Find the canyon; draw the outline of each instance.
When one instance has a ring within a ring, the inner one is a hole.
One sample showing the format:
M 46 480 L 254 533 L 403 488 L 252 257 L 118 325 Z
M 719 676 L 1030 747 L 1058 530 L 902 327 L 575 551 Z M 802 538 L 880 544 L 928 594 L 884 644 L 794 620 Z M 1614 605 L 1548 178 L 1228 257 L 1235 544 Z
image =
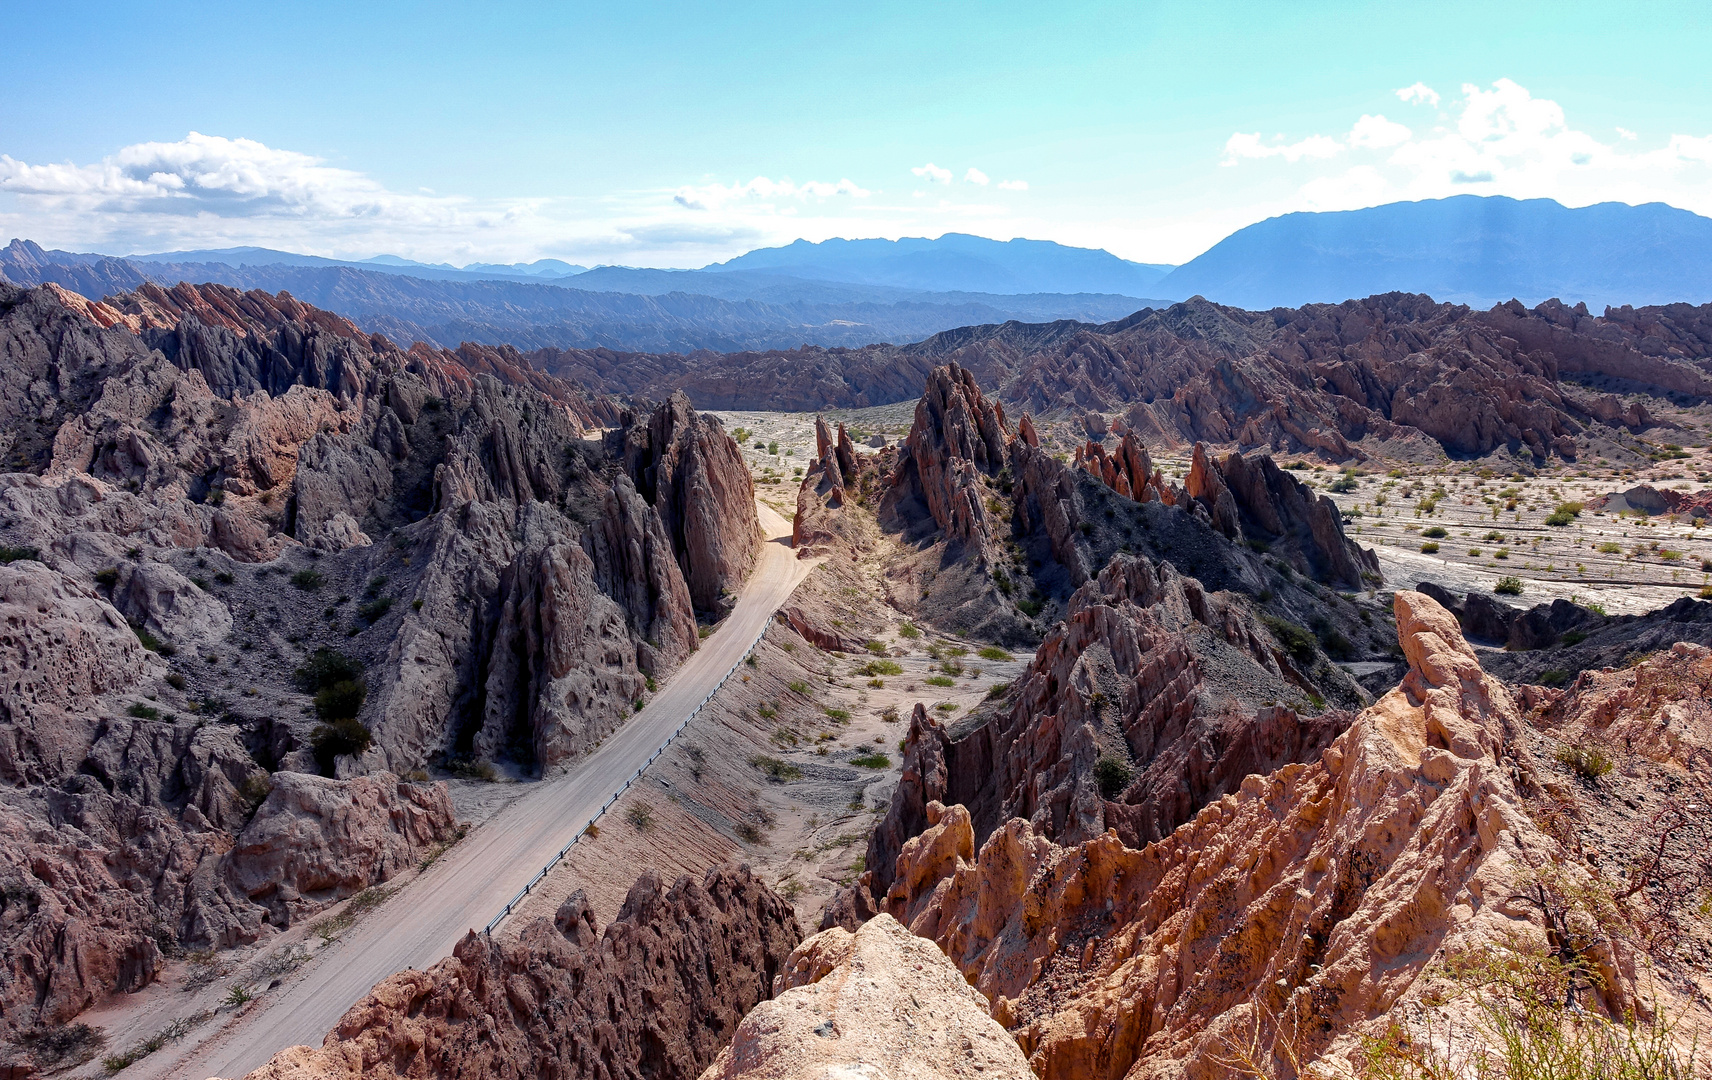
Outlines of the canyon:
M 1708 308 L 1457 307 L 1406 294 L 1256 313 L 1193 300 L 1106 323 L 973 325 L 901 347 L 650 354 L 396 342 L 284 293 L 145 283 L 97 301 L 53 284 L 0 288 L 0 831 L 0 1037 L 10 1075 L 302 1077 L 561 1076 L 1454 1076 L 1498 1061 L 1504 1016 L 1580 1038 L 1624 1030 L 1687 1061 L 1712 947 L 1704 890 L 1712 540 L 1703 527 L 1712 382 Z

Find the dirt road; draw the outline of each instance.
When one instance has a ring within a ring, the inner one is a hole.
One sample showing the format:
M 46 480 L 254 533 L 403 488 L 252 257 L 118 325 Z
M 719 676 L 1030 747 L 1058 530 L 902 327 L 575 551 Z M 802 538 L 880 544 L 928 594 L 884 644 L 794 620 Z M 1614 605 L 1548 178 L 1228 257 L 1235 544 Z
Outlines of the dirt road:
M 298 979 L 265 996 L 243 1016 L 195 1048 L 168 1049 L 133 1067 L 137 1072 L 199 1080 L 210 1076 L 237 1077 L 263 1064 L 278 1050 L 297 1044 L 318 1045 L 342 1014 L 381 980 L 400 970 L 425 967 L 446 956 L 469 929 L 480 930 L 647 760 L 736 663 L 811 567 L 793 558 L 789 523 L 765 505 L 759 506 L 763 531 L 771 537 L 733 612 L 647 707 L 568 773 L 544 782 L 503 810 L 317 957 Z

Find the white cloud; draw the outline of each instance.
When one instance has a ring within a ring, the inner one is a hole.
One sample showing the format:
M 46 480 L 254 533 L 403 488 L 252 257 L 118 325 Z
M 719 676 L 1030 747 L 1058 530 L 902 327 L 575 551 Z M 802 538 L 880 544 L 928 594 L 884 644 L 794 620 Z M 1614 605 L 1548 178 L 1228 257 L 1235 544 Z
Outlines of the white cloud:
M 989 176 L 977 168 L 970 167 L 967 171 L 964 177 L 964 181 L 981 186 L 986 186 L 989 182 Z
M 999 182 L 998 186 L 1001 190 L 1022 191 L 1027 191 L 1029 188 L 1028 182 L 1021 180 L 1008 180 Z
M 1256 159 L 1280 157 L 1292 163 L 1305 159 L 1320 159 L 1333 157 L 1344 148 L 1336 139 L 1321 135 L 1314 135 L 1294 143 L 1284 143 L 1279 136 L 1272 143 L 1265 142 L 1258 133 L 1234 133 L 1227 141 L 1225 148 L 1226 156 L 1224 164 L 1233 165 L 1242 159 Z
M 1572 126 L 1558 102 L 1537 96 L 1511 79 L 1499 79 L 1487 87 L 1464 83 L 1456 100 L 1445 103 L 1447 122 L 1420 132 L 1376 114 L 1361 114 L 1343 139 L 1314 134 L 1293 142 L 1237 132 L 1226 143 L 1223 165 L 1273 157 L 1307 172 L 1298 190 L 1297 209 L 1346 209 L 1392 201 L 1437 198 L 1466 193 L 1499 194 L 1519 198 L 1553 198 L 1572 206 L 1613 199 L 1633 203 L 1661 201 L 1707 214 L 1712 207 L 1712 136 L 1674 134 L 1663 144 L 1647 150 L 1629 129 L 1618 128 L 1616 139 L 1604 140 Z M 1419 83 L 1396 93 L 1402 100 L 1437 104 L 1439 95 Z
M 1364 115 L 1353 126 L 1348 137 L 1348 144 L 1352 147 L 1384 148 L 1398 145 L 1408 141 L 1414 133 L 1406 126 L 1389 120 L 1382 115 Z
M 835 183 L 812 181 L 798 185 L 787 178 L 775 181 L 763 176 L 742 184 L 690 186 L 679 188 L 672 198 L 674 202 L 687 209 L 702 210 L 718 208 L 739 200 L 788 200 L 824 199 L 842 196 L 865 199 L 872 193 L 846 178 Z
M 1410 86 L 1396 90 L 1395 95 L 1402 101 L 1406 103 L 1421 103 L 1436 107 L 1440 104 L 1441 98 L 1438 92 L 1418 81 Z
M 911 172 L 918 177 L 925 179 L 929 182 L 947 185 L 951 183 L 953 175 L 951 171 L 929 162 L 923 166 L 911 168 Z

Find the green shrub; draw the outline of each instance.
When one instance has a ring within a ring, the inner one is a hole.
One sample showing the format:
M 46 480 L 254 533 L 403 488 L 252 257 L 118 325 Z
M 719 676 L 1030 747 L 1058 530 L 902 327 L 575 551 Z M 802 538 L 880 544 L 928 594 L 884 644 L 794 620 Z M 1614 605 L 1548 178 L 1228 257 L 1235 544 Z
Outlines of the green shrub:
M 1555 760 L 1568 767 L 1580 778 L 1587 781 L 1595 781 L 1613 771 L 1615 763 L 1597 746 L 1589 743 L 1571 746 L 1560 746 L 1554 754 Z
M 1011 684 L 1007 682 L 998 683 L 990 687 L 986 695 L 986 700 L 991 700 L 999 698 L 1009 691 Z
M 1523 583 L 1517 576 L 1503 576 L 1493 587 L 1493 593 L 1508 595 L 1519 595 L 1523 593 L 1525 588 Z
M 891 763 L 890 758 L 884 753 L 877 751 L 869 751 L 851 759 L 852 764 L 865 768 L 878 770 L 888 768 Z
M 332 775 L 335 759 L 342 755 L 360 755 L 372 745 L 372 734 L 368 728 L 353 718 L 344 718 L 336 721 L 317 725 L 311 733 L 311 747 L 322 775 Z
M 316 569 L 305 569 L 293 573 L 289 580 L 293 586 L 303 591 L 312 592 L 318 590 L 324 582 L 324 575 Z
M 902 667 L 895 661 L 888 659 L 881 659 L 868 662 L 858 669 L 860 673 L 871 677 L 880 676 L 896 676 L 902 674 Z
M 128 715 L 136 718 L 150 720 L 159 719 L 159 710 L 140 702 L 133 702 L 127 709 Z
M 380 620 L 390 609 L 393 603 L 393 598 L 382 596 L 359 605 L 358 613 L 361 618 L 371 624 Z
M 756 755 L 749 758 L 749 763 L 763 772 L 770 781 L 782 783 L 799 779 L 804 775 L 800 768 L 781 759 L 764 755 Z
M 335 650 L 322 648 L 316 650 L 303 665 L 294 671 L 293 676 L 295 684 L 306 693 L 313 693 L 339 682 L 360 681 L 363 674 L 363 668 L 359 661 Z
M 1280 618 L 1263 613 L 1262 620 L 1280 644 L 1284 645 L 1289 655 L 1298 662 L 1305 664 L 1313 660 L 1316 653 L 1314 636 L 1303 628 Z
M 848 723 L 851 718 L 851 713 L 847 710 L 831 707 L 825 707 L 823 710 L 826 716 L 836 723 L 843 724 Z
M 989 645 L 980 649 L 978 655 L 982 658 L 991 661 L 1011 661 L 1013 657 L 1010 653 L 998 647 Z
M 884 643 L 877 640 L 871 640 L 865 643 L 864 648 L 870 653 L 876 656 L 883 656 L 887 655 L 888 649 Z
M 1133 771 L 1128 763 L 1118 757 L 1109 754 L 1100 756 L 1094 767 L 1094 775 L 1104 798 L 1109 800 L 1117 798 L 1129 784 L 1133 775 Z
M 1420 545 L 1420 552 L 1429 554 L 1436 553 L 1440 550 L 1440 545 L 1434 541 L 1429 541 Z
M 794 693 L 806 696 L 811 693 L 811 687 L 805 682 L 801 680 L 794 680 L 788 684 L 788 688 Z
M 1016 605 L 1019 611 L 1032 618 L 1039 616 L 1044 607 L 1044 603 L 1038 600 L 1026 599 L 1027 600 L 1017 600 Z
M 1551 513 L 1544 519 L 1544 523 L 1549 526 L 1560 527 L 1572 524 L 1576 516 L 1560 510 Z
M 1421 535 L 1425 538 L 1432 539 L 1440 539 L 1444 538 L 1448 535 L 1445 528 L 1438 526 L 1432 526 L 1422 531 Z
M 949 677 L 941 675 L 934 675 L 928 677 L 924 680 L 927 685 L 943 688 L 948 688 L 954 686 L 954 680 Z
M 118 569 L 114 567 L 108 567 L 98 571 L 94 575 L 94 580 L 99 586 L 110 589 L 116 585 L 118 578 Z
M 8 565 L 13 562 L 22 560 L 35 561 L 40 561 L 39 549 L 32 546 L 0 546 L 0 565 Z

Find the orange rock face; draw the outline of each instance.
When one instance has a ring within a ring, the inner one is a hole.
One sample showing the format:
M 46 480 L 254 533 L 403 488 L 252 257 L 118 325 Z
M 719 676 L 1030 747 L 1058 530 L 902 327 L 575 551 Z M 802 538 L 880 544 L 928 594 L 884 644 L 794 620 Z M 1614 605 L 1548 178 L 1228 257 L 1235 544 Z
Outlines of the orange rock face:
M 1290 1058 L 1348 1067 L 1362 1033 L 1373 1031 L 1403 1003 L 1423 1000 L 1434 961 L 1475 946 L 1548 947 L 1540 909 L 1520 896 L 1538 873 L 1581 874 L 1524 811 L 1534 766 L 1519 747 L 1520 712 L 1509 690 L 1484 674 L 1450 614 L 1420 593 L 1398 592 L 1394 604 L 1409 675 L 1325 750 L 1319 760 L 1253 776 L 1164 839 L 1135 851 L 1110 834 L 1062 847 L 1015 819 L 992 834 L 975 854 L 968 811 L 934 805 L 929 828 L 903 846 L 885 908 L 915 932 L 934 939 L 992 1003 L 993 1015 L 1014 1033 L 1040 1077 L 1226 1076 L 1235 1048 L 1254 1048 L 1284 1076 L 1294 1073 Z M 1604 977 L 1605 1005 L 1620 1008 L 1633 1002 L 1632 964 L 1619 947 L 1605 941 L 1589 954 Z

